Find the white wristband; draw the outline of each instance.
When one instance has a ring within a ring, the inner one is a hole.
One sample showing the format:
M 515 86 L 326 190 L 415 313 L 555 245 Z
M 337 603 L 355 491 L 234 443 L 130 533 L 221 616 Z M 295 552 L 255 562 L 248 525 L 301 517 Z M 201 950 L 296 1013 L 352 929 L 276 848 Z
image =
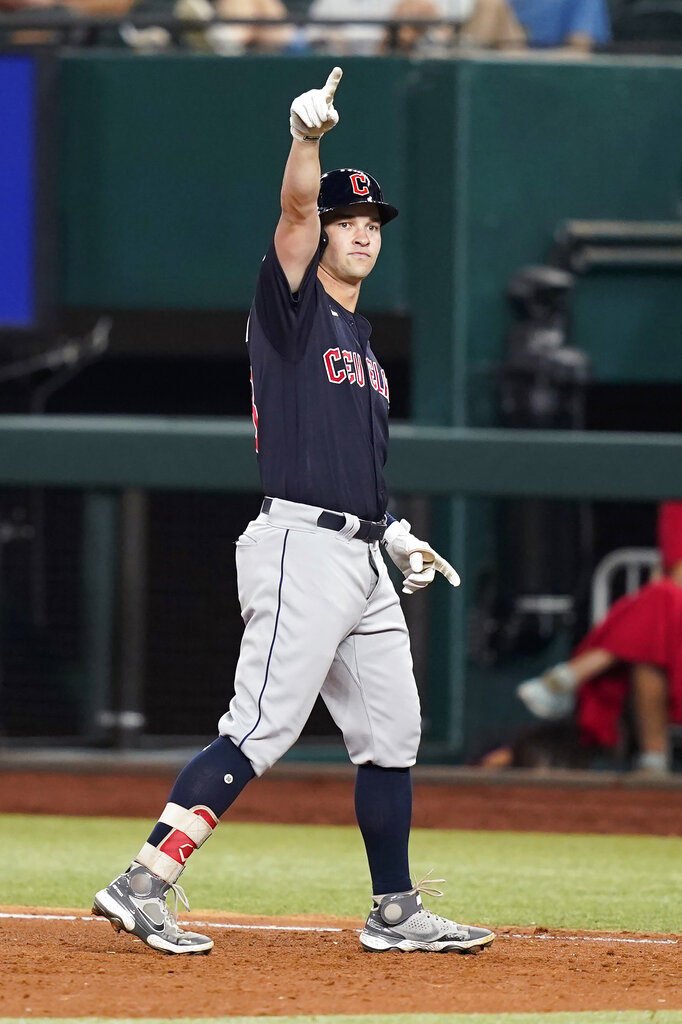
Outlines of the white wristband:
M 293 116 L 290 119 L 290 129 L 292 137 L 298 141 L 305 142 L 319 142 L 322 136 L 320 135 L 315 136 L 315 135 L 306 134 L 299 129 L 294 123 Z

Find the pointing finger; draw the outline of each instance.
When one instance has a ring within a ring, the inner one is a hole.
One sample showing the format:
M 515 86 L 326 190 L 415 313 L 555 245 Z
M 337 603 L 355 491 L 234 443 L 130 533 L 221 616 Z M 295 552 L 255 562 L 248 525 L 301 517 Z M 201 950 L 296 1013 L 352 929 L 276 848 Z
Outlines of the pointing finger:
M 436 556 L 433 563 L 434 568 L 443 575 L 453 587 L 459 586 L 461 581 L 459 576 L 455 569 L 444 559 L 440 556 Z
M 327 80 L 323 89 L 325 99 L 328 104 L 332 103 L 336 89 L 342 77 L 343 73 L 341 67 L 334 67 Z

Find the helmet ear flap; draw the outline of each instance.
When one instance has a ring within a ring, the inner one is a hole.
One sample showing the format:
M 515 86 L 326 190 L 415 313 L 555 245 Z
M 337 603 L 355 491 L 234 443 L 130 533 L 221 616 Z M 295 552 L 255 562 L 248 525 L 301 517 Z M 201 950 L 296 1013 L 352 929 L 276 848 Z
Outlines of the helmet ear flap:
M 320 238 L 320 246 L 321 252 L 327 246 L 329 239 L 325 229 L 322 227 Z

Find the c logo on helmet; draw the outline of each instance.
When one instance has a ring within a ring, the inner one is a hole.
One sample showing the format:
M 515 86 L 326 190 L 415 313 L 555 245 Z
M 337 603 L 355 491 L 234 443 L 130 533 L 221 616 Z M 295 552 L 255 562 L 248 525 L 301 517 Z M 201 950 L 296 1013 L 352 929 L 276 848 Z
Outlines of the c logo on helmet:
M 370 192 L 368 176 L 363 173 L 354 173 L 349 176 L 353 193 L 360 196 L 367 196 Z

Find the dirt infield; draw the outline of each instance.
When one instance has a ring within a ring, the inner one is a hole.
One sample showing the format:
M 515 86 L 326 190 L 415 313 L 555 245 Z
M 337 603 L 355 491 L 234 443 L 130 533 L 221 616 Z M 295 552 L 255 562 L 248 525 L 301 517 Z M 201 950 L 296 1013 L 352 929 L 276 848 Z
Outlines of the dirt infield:
M 608 936 L 605 942 L 593 933 L 586 934 L 502 929 L 491 948 L 476 955 L 368 954 L 361 952 L 355 930 L 361 922 L 311 919 L 305 925 L 341 929 L 318 931 L 230 930 L 201 925 L 217 942 L 211 955 L 169 958 L 153 952 L 129 935 L 118 935 L 101 919 L 70 920 L 0 919 L 0 945 L 3 951 L 3 983 L 0 993 L 0 1016 L 42 1016 L 195 1017 L 233 1015 L 339 1014 L 433 1012 L 531 1012 L 682 1008 L 679 937 L 671 936 Z M 269 925 L 302 924 L 300 917 L 296 922 L 267 920 Z M 207 916 L 196 913 L 190 917 L 205 921 Z M 229 919 L 244 926 L 248 919 Z
M 155 953 L 129 935 L 116 935 L 106 922 L 90 917 L 86 910 L 3 908 L 0 920 L 3 983 L 0 989 L 0 1016 L 47 1017 L 106 1015 L 122 1017 L 196 1017 L 235 1015 L 342 1014 L 432 1012 L 532 1012 L 646 1009 L 682 1009 L 682 936 L 550 932 L 540 929 L 500 929 L 493 947 L 476 955 L 364 954 L 355 934 L 362 922 L 319 918 L 271 919 L 221 917 L 200 910 L 182 919 L 199 921 L 217 944 L 210 956 L 168 958 Z M 424 827 L 682 835 L 682 789 L 612 784 L 604 787 L 499 785 L 484 780 L 462 784 L 415 784 L 415 825 Z M 154 818 L 166 800 L 172 775 L 0 772 L 0 812 L 118 815 Z M 231 820 L 344 824 L 354 822 L 352 778 L 310 774 L 303 778 L 267 777 L 250 785 L 230 814 Z

